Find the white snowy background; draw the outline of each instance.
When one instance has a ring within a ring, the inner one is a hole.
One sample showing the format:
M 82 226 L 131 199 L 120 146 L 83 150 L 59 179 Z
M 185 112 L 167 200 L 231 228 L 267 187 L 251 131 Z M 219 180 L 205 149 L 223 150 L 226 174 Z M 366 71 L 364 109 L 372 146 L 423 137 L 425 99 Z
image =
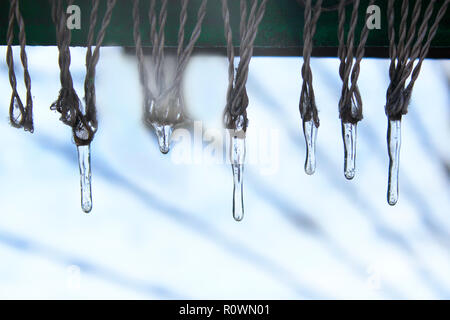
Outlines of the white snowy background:
M 12 128 L 8 122 L 10 90 L 5 62 L 0 66 L 0 298 L 86 299 L 105 298 L 172 299 L 176 298 L 201 299 L 424 298 L 450 298 L 449 100 L 448 61 L 426 61 L 415 87 L 409 113 L 403 120 L 399 203 L 391 208 L 386 202 L 388 160 L 386 142 L 385 96 L 388 83 L 388 60 L 364 59 L 359 82 L 364 104 L 364 119 L 358 126 L 357 176 L 351 182 L 343 177 L 343 150 L 337 106 L 341 87 L 337 59 L 312 59 L 314 83 L 321 120 L 317 143 L 317 169 L 315 176 L 307 176 L 303 170 L 305 150 L 298 107 L 301 82 L 301 58 L 283 58 L 255 57 L 251 63 L 248 83 L 250 132 L 276 132 L 275 143 L 257 146 L 264 151 L 265 160 L 245 166 L 245 219 L 238 224 L 231 216 L 232 179 L 229 164 L 175 164 L 171 156 L 183 143 L 174 144 L 168 156 L 160 154 L 154 134 L 143 127 L 141 119 L 141 93 L 135 58 L 118 48 L 102 48 L 96 81 L 99 130 L 92 145 L 93 210 L 88 216 L 81 211 L 76 147 L 72 142 L 70 128 L 60 123 L 58 114 L 48 110 L 60 90 L 56 47 L 27 47 L 34 100 L 35 133 L 31 134 Z M 191 59 L 184 81 L 187 106 L 193 119 L 202 120 L 205 128 L 220 128 L 227 84 L 227 62 L 223 56 L 196 56 Z M 73 47 L 71 70 L 80 98 L 83 94 L 85 49 Z M 20 92 L 24 95 L 18 48 L 14 49 Z M 271 161 L 276 165 L 271 175 L 265 172 Z M 5 46 L 0 48 L 0 57 L 5 57 Z M 248 141 L 249 150 L 257 147 Z

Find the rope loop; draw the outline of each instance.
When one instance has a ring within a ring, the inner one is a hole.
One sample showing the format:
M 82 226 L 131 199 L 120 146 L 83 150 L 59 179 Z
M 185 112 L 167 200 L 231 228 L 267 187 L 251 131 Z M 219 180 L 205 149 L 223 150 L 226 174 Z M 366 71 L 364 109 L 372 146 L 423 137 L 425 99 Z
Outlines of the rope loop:
M 34 131 L 33 120 L 33 105 L 31 91 L 31 80 L 28 69 L 28 62 L 25 48 L 26 46 L 26 37 L 24 20 L 20 12 L 19 1 L 17 0 L 10 0 L 10 8 L 8 18 L 7 41 L 7 47 L 6 60 L 9 72 L 9 79 L 12 90 L 12 94 L 10 103 L 9 114 L 10 122 L 13 127 L 21 128 L 32 133 Z M 17 90 L 17 84 L 14 66 L 14 62 L 12 49 L 12 45 L 14 38 L 14 22 L 16 19 L 19 29 L 20 56 L 24 73 L 24 81 L 26 89 L 26 104 L 24 106 Z
M 165 56 L 164 52 L 165 42 L 165 37 L 164 32 L 167 19 L 167 14 L 168 0 L 161 0 L 161 4 L 159 8 L 159 14 L 157 13 L 156 0 L 150 0 L 150 4 L 148 16 L 150 27 L 150 42 L 152 46 L 152 52 L 151 56 L 152 68 L 150 75 L 152 79 L 151 84 L 149 81 L 142 45 L 140 27 L 139 0 L 133 0 L 133 18 L 134 22 L 133 33 L 135 44 L 139 75 L 144 98 L 144 122 L 148 125 L 153 127 L 155 122 L 159 125 L 172 124 L 176 124 L 184 121 L 184 102 L 181 93 L 181 84 L 184 72 L 196 43 L 201 33 L 201 28 L 206 12 L 207 0 L 202 0 L 197 13 L 197 20 L 187 44 L 185 46 L 185 26 L 187 21 L 189 0 L 181 0 L 180 18 L 175 75 L 168 86 L 164 72 L 164 66 Z
M 246 84 L 248 77 L 250 60 L 253 54 L 253 47 L 259 25 L 264 16 L 267 0 L 253 0 L 249 12 L 246 0 L 240 0 L 240 7 L 241 14 L 240 19 L 240 45 L 239 50 L 240 60 L 236 71 L 234 65 L 234 50 L 232 38 L 232 31 L 230 21 L 230 17 L 227 0 L 222 0 L 222 14 L 224 21 L 224 27 L 227 46 L 227 55 L 229 64 L 228 73 L 228 85 L 224 115 L 224 124 L 226 128 L 245 131 L 248 125 L 247 110 L 249 102 L 248 96 L 246 90 Z
M 339 105 L 339 111 L 340 117 L 343 123 L 351 123 L 355 124 L 363 119 L 362 100 L 357 83 L 360 71 L 360 64 L 364 55 L 366 42 L 369 34 L 369 30 L 366 23 L 365 23 L 361 33 L 359 42 L 354 57 L 354 43 L 356 26 L 358 21 L 358 13 L 360 0 L 353 1 L 353 8 L 349 28 L 347 34 L 347 41 L 345 41 L 345 31 L 344 27 L 346 18 L 345 7 L 347 3 L 345 0 L 341 0 L 338 9 L 339 22 L 338 27 L 338 37 L 339 43 L 338 56 L 340 60 L 339 74 L 343 83 Z M 373 5 L 375 1 L 371 0 L 369 6 Z M 367 21 L 368 15 L 367 13 L 365 22 Z
M 313 40 L 316 30 L 317 22 L 320 16 L 322 9 L 322 0 L 317 0 L 313 9 L 311 0 L 305 0 L 303 40 L 303 61 L 302 72 L 301 72 L 303 80 L 299 107 L 301 116 L 304 122 L 313 120 L 316 127 L 320 125 L 313 86 L 313 77 L 310 65 L 310 61 L 313 45 Z
M 61 89 L 57 100 L 49 107 L 61 114 L 60 120 L 65 124 L 72 127 L 74 141 L 78 146 L 83 145 L 88 145 L 93 139 L 98 127 L 98 123 L 96 114 L 95 95 L 95 69 L 99 60 L 100 50 L 107 28 L 111 20 L 113 9 L 117 0 L 108 0 L 105 14 L 102 21 L 100 29 L 97 35 L 95 47 L 92 52 L 92 48 L 94 41 L 94 34 L 99 6 L 99 0 L 93 0 L 90 18 L 90 23 L 87 42 L 86 65 L 86 72 L 84 84 L 85 95 L 84 102 L 84 107 L 73 86 L 73 82 L 70 70 L 70 64 L 71 60 L 70 51 L 71 32 L 67 25 L 67 17 L 63 7 L 63 1 L 51 0 L 52 10 L 52 18 L 55 24 L 57 44 L 59 52 L 59 61 Z M 69 6 L 73 4 L 73 0 L 68 0 L 67 5 Z
M 409 0 L 403 0 L 401 8 L 402 16 L 398 32 L 398 40 L 396 43 L 396 32 L 394 24 L 395 18 L 394 0 L 388 0 L 388 20 L 390 52 L 390 57 L 391 61 L 389 70 L 390 82 L 387 92 L 385 110 L 386 114 L 390 120 L 400 120 L 402 116 L 407 113 L 414 85 L 419 75 L 422 64 L 427 55 L 433 39 L 437 31 L 440 22 L 443 18 L 450 2 L 450 0 L 445 0 L 435 16 L 435 20 L 431 23 L 436 0 L 430 0 L 427 5 L 421 23 L 418 23 L 421 12 L 422 4 L 422 0 L 416 0 L 413 10 L 410 23 L 408 26 Z

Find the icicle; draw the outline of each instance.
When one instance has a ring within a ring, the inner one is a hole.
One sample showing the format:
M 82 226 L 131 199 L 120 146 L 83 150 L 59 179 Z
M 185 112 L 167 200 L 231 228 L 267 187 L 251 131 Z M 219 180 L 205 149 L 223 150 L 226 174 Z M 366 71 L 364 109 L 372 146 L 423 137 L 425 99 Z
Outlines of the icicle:
M 245 133 L 242 131 L 230 130 L 230 161 L 232 166 L 233 176 L 233 205 L 232 210 L 234 219 L 237 221 L 242 221 L 244 214 L 243 191 L 243 176 L 245 156 L 246 151 L 245 140 Z
M 394 205 L 397 203 L 398 199 L 399 192 L 398 188 L 399 180 L 398 182 L 399 170 L 399 162 L 401 142 L 401 120 L 388 120 L 388 129 L 387 136 L 389 159 L 389 172 L 388 185 L 387 200 L 390 205 Z
M 89 213 L 92 209 L 92 204 L 91 181 L 91 177 L 90 154 L 90 144 L 84 145 L 77 146 L 79 167 L 80 171 L 81 195 L 81 205 L 82 209 L 85 213 Z
M 165 125 L 153 124 L 154 129 L 158 139 L 159 146 L 161 153 L 166 154 L 169 152 L 170 148 L 170 143 L 171 137 L 173 130 L 173 126 L 171 125 Z
M 305 169 L 306 174 L 310 175 L 314 174 L 316 168 L 315 147 L 317 135 L 317 128 L 313 120 L 303 121 L 303 128 L 305 139 L 307 151 L 304 170 Z
M 353 179 L 355 175 L 356 146 L 357 138 L 357 124 L 349 123 L 342 123 L 342 135 L 344 146 L 344 173 L 345 177 L 349 180 Z

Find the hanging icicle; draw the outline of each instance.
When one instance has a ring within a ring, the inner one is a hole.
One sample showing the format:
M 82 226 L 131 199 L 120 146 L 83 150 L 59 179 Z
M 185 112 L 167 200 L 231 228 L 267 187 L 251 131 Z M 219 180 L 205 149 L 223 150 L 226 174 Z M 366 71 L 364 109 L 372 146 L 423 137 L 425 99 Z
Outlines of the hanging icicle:
M 165 154 L 169 152 L 171 135 L 175 127 L 186 120 L 184 109 L 184 103 L 181 91 L 181 83 L 183 74 L 193 50 L 195 44 L 201 33 L 201 27 L 206 11 L 207 0 L 202 0 L 197 15 L 197 21 L 190 38 L 186 46 L 184 46 L 185 31 L 185 27 L 187 19 L 187 12 L 189 0 L 181 0 L 180 23 L 178 37 L 178 42 L 175 77 L 168 86 L 164 72 L 164 33 L 167 16 L 167 12 L 168 0 L 162 0 L 159 15 L 156 14 L 156 0 L 150 0 L 149 18 L 151 27 L 150 34 L 150 38 L 152 46 L 152 73 L 151 71 L 152 82 L 149 83 L 142 46 L 142 42 L 140 33 L 139 0 L 133 0 L 133 6 L 134 34 L 140 79 L 144 97 L 144 121 L 147 126 L 154 131 L 158 139 L 160 151 Z M 149 85 L 153 85 L 151 89 Z
M 101 26 L 96 39 L 96 45 L 93 52 L 92 49 L 99 5 L 99 0 L 93 0 L 87 42 L 86 65 L 86 73 L 84 85 L 85 94 L 84 103 L 84 107 L 73 86 L 73 82 L 70 71 L 70 49 L 71 33 L 66 24 L 67 18 L 63 5 L 63 1 L 52 0 L 52 18 L 56 27 L 56 36 L 59 53 L 60 78 L 61 88 L 58 99 L 52 104 L 51 109 L 58 111 L 61 115 L 61 121 L 72 128 L 73 138 L 77 148 L 80 173 L 81 197 L 81 207 L 84 212 L 89 213 L 92 209 L 91 177 L 90 146 L 98 127 L 96 112 L 95 83 L 95 69 L 99 59 L 100 53 L 100 48 L 104 38 L 106 31 L 111 19 L 112 13 L 116 0 L 108 0 L 105 14 L 103 18 Z M 68 0 L 68 7 L 72 4 L 74 0 Z
M 316 25 L 321 13 L 322 7 L 322 0 L 317 0 L 313 10 L 312 5 L 312 0 L 304 0 L 304 15 L 303 46 L 303 58 L 302 75 L 303 81 L 299 107 L 303 125 L 303 129 L 306 145 L 306 149 L 305 172 L 309 175 L 314 174 L 316 167 L 315 147 L 317 135 L 317 130 L 320 125 L 313 87 L 313 78 L 310 63 L 313 45 L 312 41 L 316 30 Z
M 31 80 L 28 69 L 28 62 L 25 48 L 26 44 L 25 24 L 20 11 L 18 0 L 10 0 L 10 5 L 7 34 L 7 47 L 6 60 L 9 71 L 9 79 L 12 90 L 12 93 L 9 112 L 10 121 L 11 125 L 17 128 L 21 128 L 32 133 L 34 131 L 33 120 L 33 114 L 32 109 L 33 107 L 31 91 Z M 19 27 L 19 33 L 20 55 L 24 73 L 24 81 L 26 88 L 26 105 L 24 106 L 17 90 L 17 85 L 14 67 L 14 62 L 12 49 L 12 45 L 14 38 L 14 20 L 16 20 Z
M 344 146 L 344 174 L 346 178 L 350 180 L 354 178 L 355 174 L 356 166 L 357 123 L 362 120 L 363 116 L 362 107 L 362 101 L 357 82 L 360 70 L 360 63 L 364 55 L 366 42 L 368 37 L 369 30 L 365 22 L 361 34 L 359 44 L 356 50 L 356 58 L 353 54 L 354 48 L 355 31 L 358 20 L 358 12 L 360 1 L 356 0 L 353 3 L 353 7 L 349 29 L 347 33 L 347 41 L 345 41 L 345 32 L 344 28 L 346 17 L 345 8 L 347 1 L 341 0 L 338 9 L 339 22 L 338 27 L 338 34 L 339 44 L 338 55 L 340 62 L 339 74 L 343 83 L 341 95 L 339 103 L 339 113 L 341 121 L 342 135 Z M 369 6 L 373 4 L 375 0 L 371 0 Z
M 399 28 L 399 37 L 396 44 L 395 17 L 394 0 L 388 0 L 388 28 L 390 47 L 390 56 L 391 62 L 389 71 L 390 81 L 391 81 L 387 91 L 387 99 L 385 109 L 386 114 L 388 118 L 388 130 L 387 137 L 389 160 L 389 171 L 387 200 L 390 205 L 394 205 L 398 202 L 399 188 L 399 161 L 401 141 L 401 119 L 407 112 L 414 84 L 419 75 L 422 63 L 428 53 L 432 41 L 437 31 L 439 23 L 444 16 L 450 1 L 446 0 L 439 9 L 431 26 L 429 24 L 432 18 L 436 0 L 429 0 L 418 30 L 416 30 L 421 12 L 422 0 L 415 1 L 415 2 L 409 27 L 407 22 L 409 9 L 409 0 L 403 0 L 401 9 L 402 15 Z
M 240 22 L 240 60 L 235 76 L 234 61 L 234 49 L 232 39 L 232 31 L 230 23 L 230 18 L 227 0 L 222 0 L 222 13 L 224 21 L 224 27 L 227 46 L 227 53 L 229 65 L 228 72 L 228 85 L 226 101 L 226 105 L 224 113 L 224 123 L 230 134 L 230 161 L 232 166 L 233 178 L 233 203 L 232 208 L 233 216 L 236 221 L 242 221 L 244 214 L 243 189 L 243 175 L 246 149 L 245 144 L 245 138 L 248 121 L 246 110 L 249 102 L 245 86 L 247 81 L 250 61 L 253 54 L 253 44 L 257 33 L 258 27 L 264 15 L 267 0 L 257 1 L 252 1 L 252 5 L 248 13 L 247 0 L 240 0 L 240 9 L 241 13 Z

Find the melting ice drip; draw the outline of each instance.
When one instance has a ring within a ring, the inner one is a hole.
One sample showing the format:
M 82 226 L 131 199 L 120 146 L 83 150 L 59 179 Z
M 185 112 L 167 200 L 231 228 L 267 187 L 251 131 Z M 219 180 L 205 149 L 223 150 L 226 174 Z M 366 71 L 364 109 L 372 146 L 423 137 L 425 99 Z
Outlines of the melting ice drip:
M 357 125 L 352 123 L 342 123 L 342 135 L 344 146 L 344 173 L 345 177 L 349 180 L 353 179 L 355 175 L 356 148 L 357 134 Z
M 245 137 L 237 135 L 235 131 L 230 130 L 230 161 L 232 166 L 233 178 L 233 205 L 232 210 L 234 219 L 237 221 L 242 221 L 244 214 L 243 189 L 243 176 L 245 157 L 246 150 L 245 141 Z
M 91 180 L 91 176 L 90 153 L 90 144 L 84 145 L 77 146 L 79 167 L 80 171 L 81 196 L 81 205 L 82 209 L 85 213 L 89 213 L 92 209 L 92 203 Z
M 171 137 L 173 130 L 173 126 L 171 125 L 161 125 L 156 123 L 151 125 L 153 125 L 153 126 L 158 139 L 158 142 L 161 153 L 166 154 L 169 152 L 170 148 L 170 143 Z
M 390 205 L 394 205 L 397 203 L 399 194 L 399 162 L 401 142 L 401 120 L 388 120 L 388 129 L 387 136 L 389 159 L 389 172 L 388 185 L 387 200 Z
M 306 174 L 310 175 L 314 174 L 316 167 L 315 147 L 316 143 L 317 135 L 317 128 L 313 120 L 303 121 L 303 129 L 307 150 L 305 163 L 304 167 Z

